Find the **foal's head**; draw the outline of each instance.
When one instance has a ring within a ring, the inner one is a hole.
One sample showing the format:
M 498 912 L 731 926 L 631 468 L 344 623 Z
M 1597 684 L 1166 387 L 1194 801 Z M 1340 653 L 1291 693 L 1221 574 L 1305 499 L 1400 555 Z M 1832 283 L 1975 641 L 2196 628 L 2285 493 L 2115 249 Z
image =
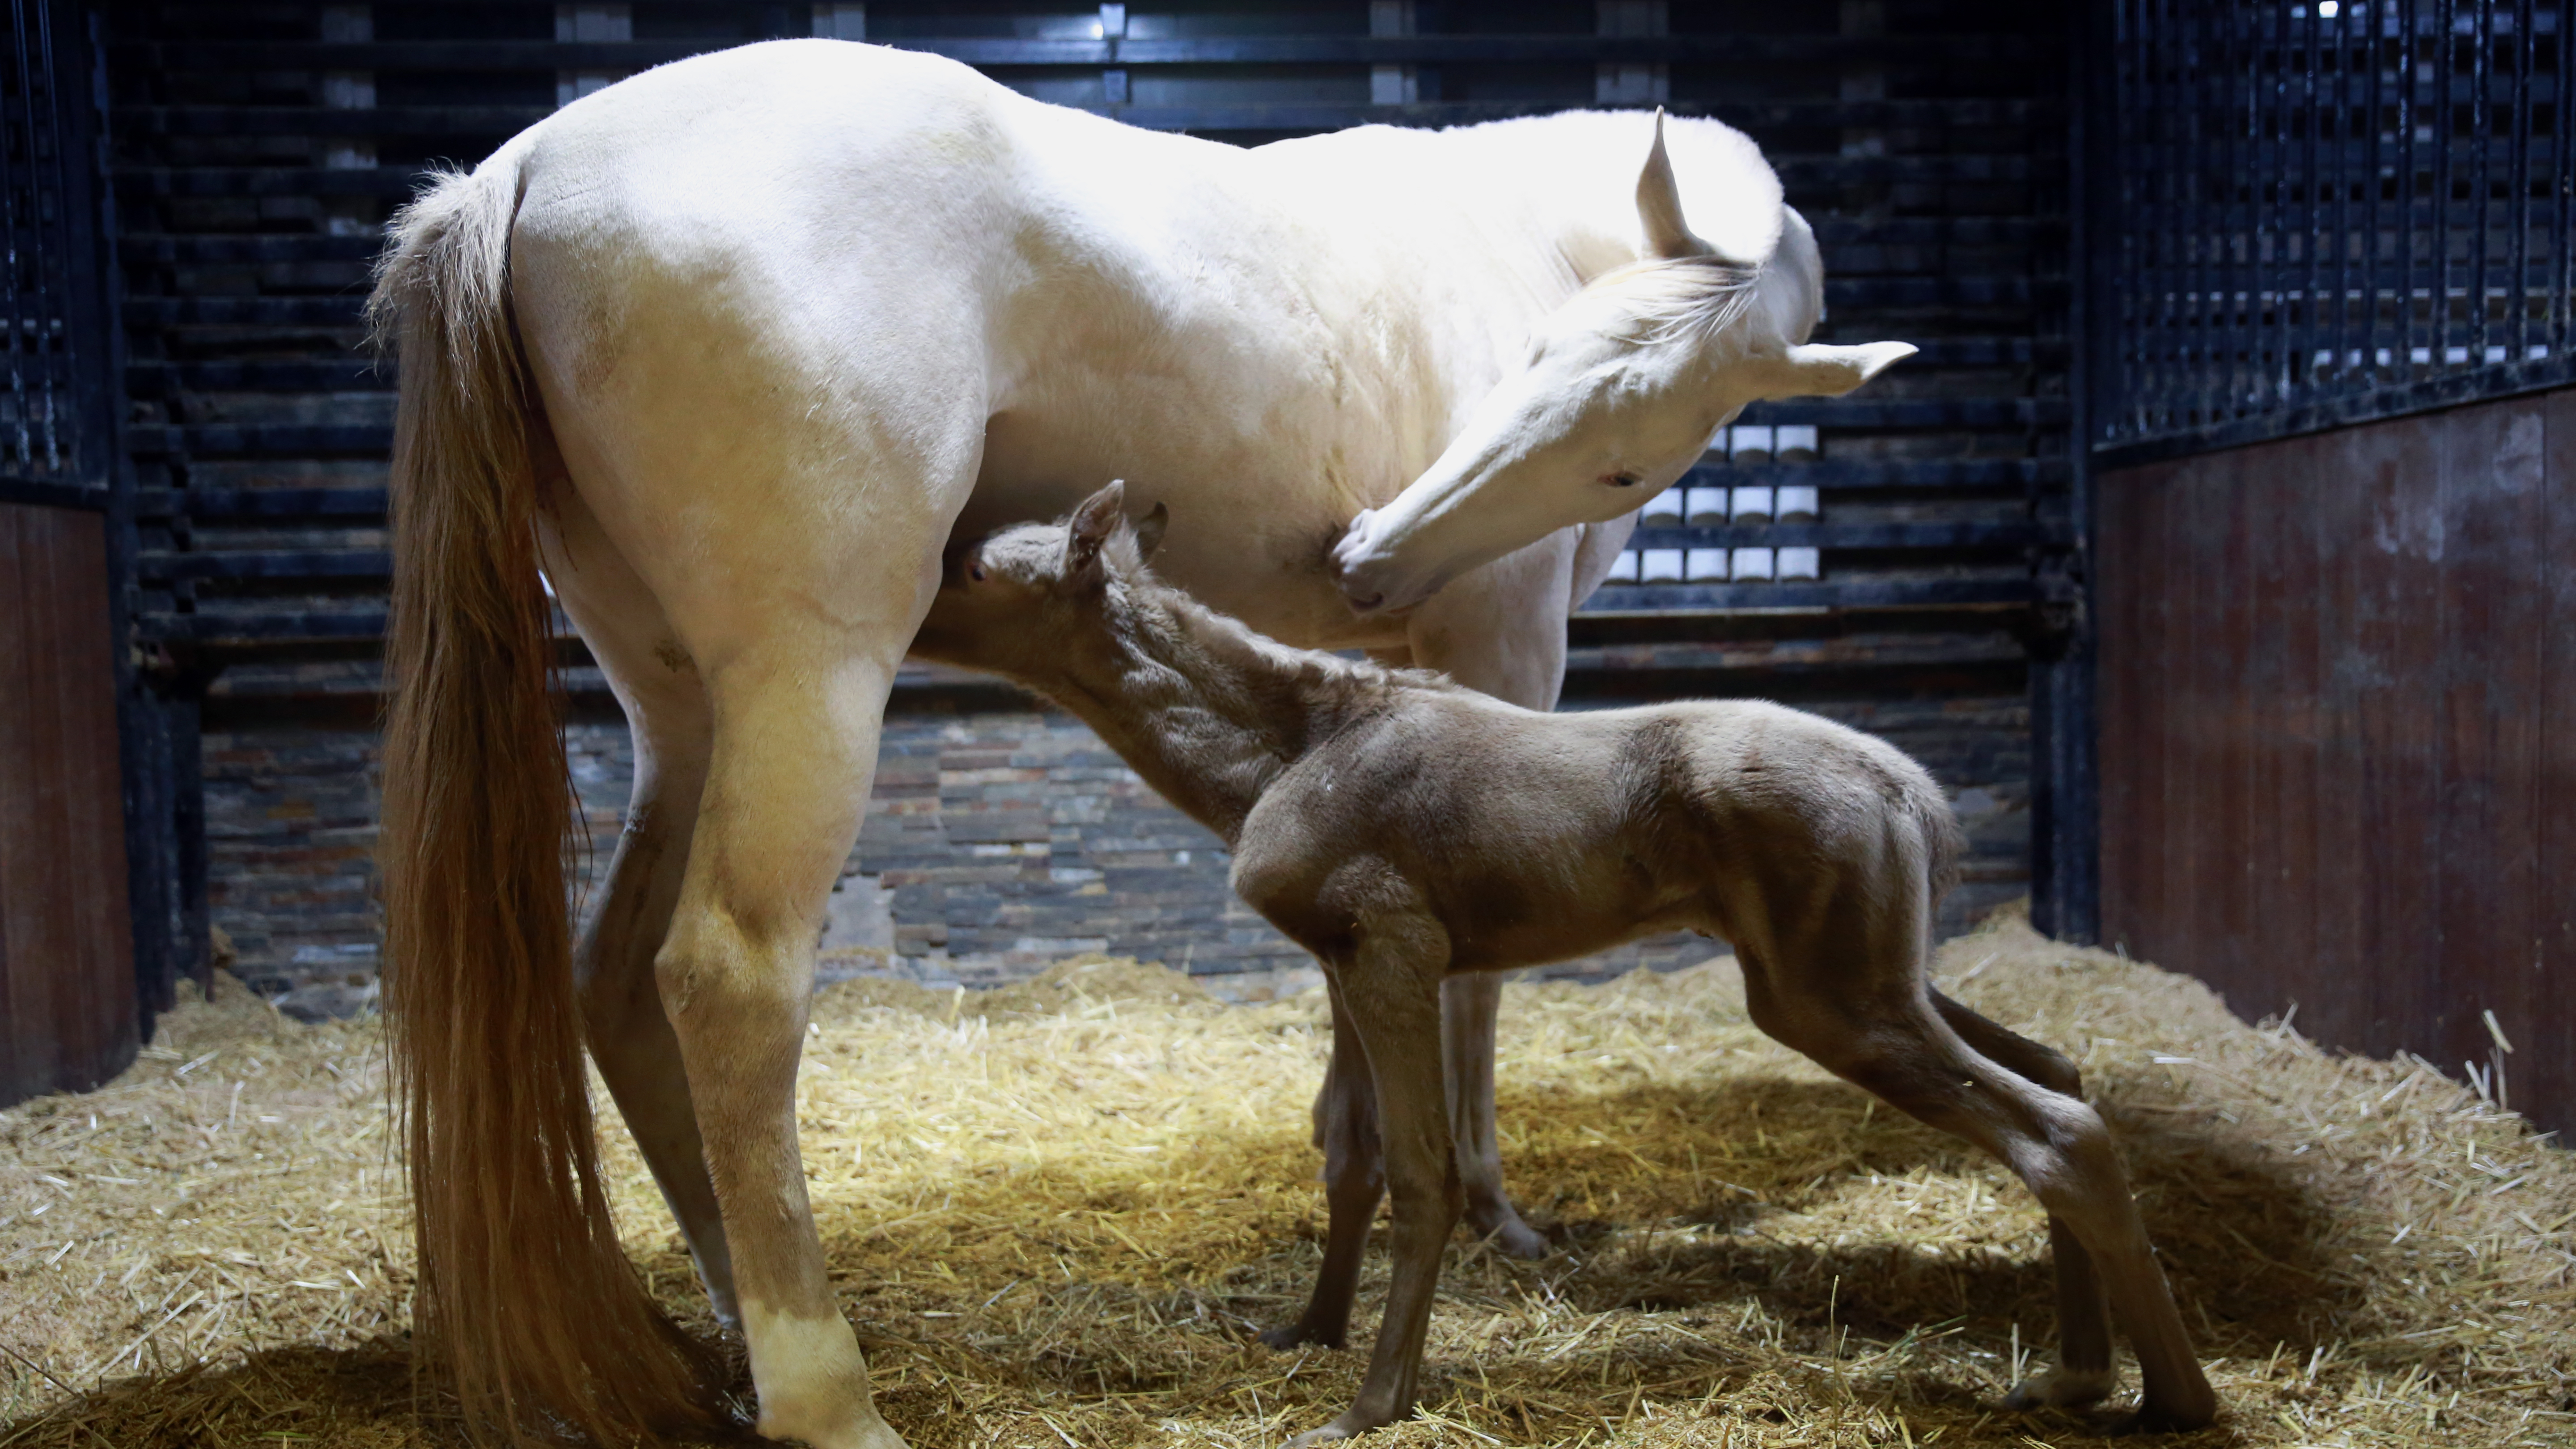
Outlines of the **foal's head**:
M 1145 566 L 1161 539 L 1168 514 L 1159 503 L 1143 521 L 1131 524 L 1124 514 L 1124 482 L 1111 482 L 1058 523 L 1018 525 L 945 551 L 941 584 L 910 651 L 924 658 L 1020 677 L 1041 673 L 1103 628 L 1104 607 L 1113 586 L 1152 581 Z
M 1684 474 L 1719 428 L 1755 400 L 1843 394 L 1916 348 L 1896 341 L 1834 347 L 1806 342 L 1822 313 L 1821 262 L 1805 220 L 1780 203 L 1777 183 L 1747 143 L 1696 158 L 1694 172 L 1732 208 L 1767 213 L 1778 225 L 1765 229 L 1720 216 L 1739 249 L 1753 231 L 1766 237 L 1760 255 L 1727 256 L 1686 223 L 1660 114 L 1636 194 L 1643 243 L 1637 263 L 1599 277 L 1540 323 L 1524 365 L 1478 403 L 1447 450 L 1388 506 L 1359 513 L 1331 552 L 1337 583 L 1359 614 L 1409 608 L 1458 575 L 1570 525 L 1608 521 L 1633 510 Z

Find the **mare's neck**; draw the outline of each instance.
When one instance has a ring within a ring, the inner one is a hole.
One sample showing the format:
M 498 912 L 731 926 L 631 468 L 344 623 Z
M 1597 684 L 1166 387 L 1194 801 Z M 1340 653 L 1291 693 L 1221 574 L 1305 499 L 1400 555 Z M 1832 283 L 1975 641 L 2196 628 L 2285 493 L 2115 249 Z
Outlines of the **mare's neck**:
M 1268 786 L 1301 757 L 1358 718 L 1376 711 L 1399 682 L 1383 669 L 1278 644 L 1156 582 L 1113 581 L 1102 605 L 1102 631 L 1065 652 L 1045 677 L 1028 680 L 1079 716 L 1161 794 L 1234 845 L 1245 818 Z

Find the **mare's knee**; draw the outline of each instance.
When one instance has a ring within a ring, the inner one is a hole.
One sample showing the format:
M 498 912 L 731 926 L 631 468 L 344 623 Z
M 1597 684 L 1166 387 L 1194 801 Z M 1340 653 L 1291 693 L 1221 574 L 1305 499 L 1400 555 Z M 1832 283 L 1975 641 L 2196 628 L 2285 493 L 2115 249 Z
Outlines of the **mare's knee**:
M 810 996 L 810 969 L 799 970 L 796 955 L 801 943 L 776 932 L 756 936 L 724 912 L 683 910 L 654 959 L 654 977 L 667 1018 L 685 1035 L 694 1027 L 720 1029 L 764 1023 L 787 1023 L 790 1031 L 799 1030 Z

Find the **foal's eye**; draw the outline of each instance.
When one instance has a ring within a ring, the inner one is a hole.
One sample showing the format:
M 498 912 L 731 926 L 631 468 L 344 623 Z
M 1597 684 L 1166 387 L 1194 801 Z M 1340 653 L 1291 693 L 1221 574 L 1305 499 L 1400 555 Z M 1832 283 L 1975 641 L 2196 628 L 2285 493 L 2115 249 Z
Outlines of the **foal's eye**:
M 968 571 L 970 578 L 974 581 L 980 582 L 986 580 L 986 573 L 984 568 L 979 562 L 970 564 Z
M 1641 481 L 1639 475 L 1625 472 L 1605 475 L 1601 481 L 1609 486 L 1620 488 L 1634 487 Z

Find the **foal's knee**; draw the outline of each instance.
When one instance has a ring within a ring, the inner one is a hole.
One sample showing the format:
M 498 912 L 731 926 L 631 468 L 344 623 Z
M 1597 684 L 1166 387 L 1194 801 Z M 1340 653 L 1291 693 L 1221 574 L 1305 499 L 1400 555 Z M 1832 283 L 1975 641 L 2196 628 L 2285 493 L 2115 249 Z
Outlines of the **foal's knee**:
M 2031 1130 L 2007 1152 L 2013 1167 L 2049 1211 L 2079 1225 L 2109 1222 L 2107 1215 L 2125 1213 L 2129 1200 L 2125 1172 L 2107 1124 L 2088 1104 L 2065 1096 L 2029 1104 Z

